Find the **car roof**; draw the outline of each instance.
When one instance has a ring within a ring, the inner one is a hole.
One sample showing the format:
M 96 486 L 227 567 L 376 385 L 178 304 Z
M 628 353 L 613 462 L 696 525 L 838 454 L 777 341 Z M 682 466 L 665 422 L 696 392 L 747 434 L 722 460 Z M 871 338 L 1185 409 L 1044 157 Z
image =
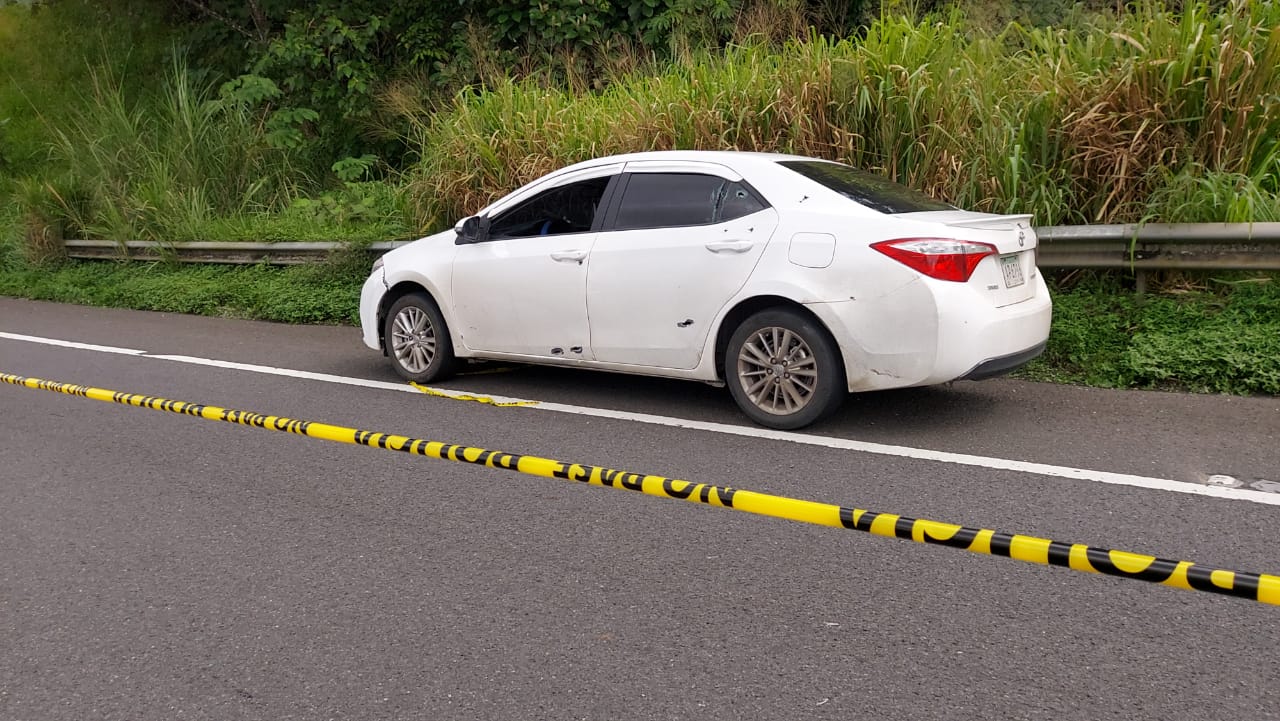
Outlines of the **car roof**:
M 546 174 L 481 209 L 479 215 L 501 210 L 518 193 L 539 187 L 545 182 L 557 183 L 559 179 L 577 172 L 605 166 L 637 161 L 682 162 L 697 162 L 718 164 L 744 176 L 778 168 L 776 164 L 781 161 L 791 160 L 819 162 L 831 162 L 820 159 L 797 155 L 748 151 L 708 150 L 661 150 L 603 156 L 572 164 Z
M 774 163 L 785 160 L 816 160 L 805 156 L 763 152 L 718 150 L 714 151 L 702 150 L 666 150 L 662 151 L 649 151 L 606 156 L 584 161 L 564 168 L 565 171 L 621 162 L 646 161 L 654 160 L 665 161 L 707 162 L 724 164 L 733 167 L 745 163 L 753 165 L 764 163 Z

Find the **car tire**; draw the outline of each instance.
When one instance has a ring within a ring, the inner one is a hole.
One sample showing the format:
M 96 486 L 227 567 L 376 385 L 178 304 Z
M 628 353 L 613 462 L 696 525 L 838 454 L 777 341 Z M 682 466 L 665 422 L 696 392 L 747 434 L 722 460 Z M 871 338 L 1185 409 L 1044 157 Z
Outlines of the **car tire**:
M 835 411 L 848 393 L 843 365 L 834 339 L 820 323 L 805 314 L 789 308 L 772 308 L 754 314 L 740 324 L 731 336 L 724 358 L 724 378 L 735 401 L 743 412 L 755 422 L 770 428 L 789 430 L 807 426 Z
M 409 381 L 425 383 L 445 379 L 455 371 L 457 365 L 449 332 L 437 304 L 426 293 L 410 293 L 396 300 L 388 310 L 384 323 L 384 342 L 387 353 L 397 374 Z

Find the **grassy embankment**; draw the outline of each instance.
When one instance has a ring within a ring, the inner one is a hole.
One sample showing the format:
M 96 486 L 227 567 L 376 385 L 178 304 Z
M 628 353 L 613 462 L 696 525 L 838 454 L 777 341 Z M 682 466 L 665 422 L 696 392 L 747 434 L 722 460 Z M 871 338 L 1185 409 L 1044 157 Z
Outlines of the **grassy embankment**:
M 173 61 L 167 80 L 137 101 L 111 81 L 87 82 L 85 102 L 61 124 L 51 146 L 55 173 L 13 184 L 20 211 L 10 208 L 0 251 L 0 294 L 293 321 L 351 322 L 361 268 L 235 269 L 73 263 L 33 269 L 24 259 L 17 229 L 59 225 L 77 235 L 163 239 L 374 239 L 427 231 L 556 166 L 605 153 L 666 147 L 788 151 L 835 158 L 877 170 L 963 206 L 993 212 L 1034 212 L 1038 224 L 1133 221 L 1280 220 L 1280 35 L 1280 8 L 1252 2 L 1212 13 L 1197 4 L 1178 17 L 1147 8 L 1122 16 L 1077 18 L 1069 30 L 1009 28 L 997 36 L 968 26 L 958 17 L 935 23 L 879 22 L 859 42 L 816 39 L 775 48 L 748 44 L 667 67 L 622 73 L 601 92 L 572 91 L 498 77 L 436 113 L 412 100 L 422 94 L 405 85 L 389 87 L 385 98 L 409 123 L 419 162 L 400 178 L 322 191 L 234 100 Z M 1029 371 L 1032 376 L 1112 386 L 1168 386 L 1232 392 L 1280 393 L 1280 292 L 1275 281 L 1184 279 L 1140 303 L 1113 278 L 1058 284 L 1055 326 L 1047 356 Z

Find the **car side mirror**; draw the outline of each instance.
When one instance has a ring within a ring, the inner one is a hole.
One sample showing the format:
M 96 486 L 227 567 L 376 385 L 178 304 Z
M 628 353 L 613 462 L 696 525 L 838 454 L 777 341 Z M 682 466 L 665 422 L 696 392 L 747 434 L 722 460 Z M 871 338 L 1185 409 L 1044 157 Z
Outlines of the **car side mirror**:
M 487 230 L 488 223 L 487 218 L 483 218 L 479 216 L 471 216 L 461 221 L 455 225 L 455 230 L 457 237 L 455 244 L 467 244 L 479 242 Z

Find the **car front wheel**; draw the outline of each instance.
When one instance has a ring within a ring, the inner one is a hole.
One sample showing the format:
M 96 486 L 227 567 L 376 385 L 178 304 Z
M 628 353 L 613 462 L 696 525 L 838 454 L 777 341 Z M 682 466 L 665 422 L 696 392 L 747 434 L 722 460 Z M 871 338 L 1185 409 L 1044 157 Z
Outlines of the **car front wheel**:
M 456 363 L 449 333 L 438 307 L 430 297 L 423 293 L 411 293 L 400 298 L 393 303 L 386 316 L 384 338 L 388 354 L 397 373 L 408 381 L 427 382 L 444 379 L 452 373 Z
M 847 394 L 843 367 L 834 341 L 826 330 L 814 320 L 792 309 L 776 308 L 756 313 L 742 322 L 731 337 L 725 356 L 724 375 L 732 396 L 744 413 L 759 424 L 776 429 L 797 429 L 813 423 L 837 409 Z

